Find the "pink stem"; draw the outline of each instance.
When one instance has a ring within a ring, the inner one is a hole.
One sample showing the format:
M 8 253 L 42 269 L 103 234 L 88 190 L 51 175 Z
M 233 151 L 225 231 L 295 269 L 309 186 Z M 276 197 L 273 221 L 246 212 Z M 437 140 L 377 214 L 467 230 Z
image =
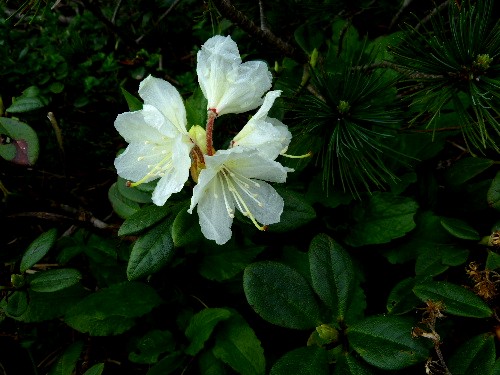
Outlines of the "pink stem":
M 206 138 L 207 154 L 210 156 L 214 155 L 213 154 L 213 137 L 212 137 L 215 118 L 217 117 L 217 114 L 215 109 L 209 109 L 208 111 L 208 115 L 206 127 Z

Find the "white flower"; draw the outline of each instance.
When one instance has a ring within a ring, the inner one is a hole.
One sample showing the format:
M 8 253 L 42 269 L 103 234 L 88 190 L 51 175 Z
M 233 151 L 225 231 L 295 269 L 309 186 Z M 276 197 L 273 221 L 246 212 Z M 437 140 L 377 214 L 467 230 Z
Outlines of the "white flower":
M 262 95 L 271 88 L 272 76 L 264 62 L 258 61 L 253 61 L 242 63 L 236 43 L 230 37 L 214 36 L 203 45 L 197 56 L 197 75 L 202 91 L 208 102 L 207 109 L 214 111 L 218 115 L 230 113 L 242 113 L 257 108 L 262 102 Z
M 264 157 L 257 150 L 238 147 L 227 150 L 218 150 L 214 156 L 205 156 L 206 168 L 201 171 L 198 182 L 193 191 L 189 213 L 191 213 L 196 205 L 202 232 L 206 238 L 213 240 L 218 244 L 224 244 L 232 237 L 231 227 L 236 208 L 253 222 L 255 226 L 261 230 L 265 230 L 265 225 L 279 222 L 284 205 L 284 201 L 274 188 L 264 181 L 277 182 L 285 182 L 288 170 L 279 163 Z
M 275 90 L 267 93 L 264 99 L 264 102 L 257 112 L 233 139 L 231 143 L 231 147 L 237 147 L 254 148 L 263 156 L 271 160 L 275 160 L 279 155 L 285 153 L 291 140 L 292 136 L 287 127 L 278 120 L 267 116 L 268 113 L 274 102 L 281 94 L 281 90 Z
M 172 194 L 181 190 L 189 176 L 189 170 L 191 162 L 189 154 L 193 145 L 186 130 L 186 112 L 181 96 L 171 84 L 161 79 L 149 76 L 140 83 L 139 94 L 144 101 L 143 109 L 135 112 L 128 112 L 118 115 L 115 124 L 116 129 L 129 144 L 125 151 L 114 160 L 118 175 L 126 179 L 135 182 L 130 186 L 134 186 L 160 178 L 152 196 L 153 203 L 162 206 Z

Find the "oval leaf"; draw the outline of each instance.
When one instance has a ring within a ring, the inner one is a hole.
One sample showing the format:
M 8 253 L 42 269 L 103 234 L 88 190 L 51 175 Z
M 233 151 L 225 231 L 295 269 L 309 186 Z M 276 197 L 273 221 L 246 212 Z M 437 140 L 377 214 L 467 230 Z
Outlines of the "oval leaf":
M 43 102 L 37 97 L 18 97 L 6 110 L 7 112 L 12 113 L 20 113 L 27 112 L 39 109 L 45 106 Z
M 484 301 L 471 291 L 463 287 L 447 282 L 436 282 L 432 281 L 416 285 L 413 289 L 414 293 L 424 302 L 430 300 L 443 302 L 445 306 L 445 312 L 450 314 L 467 317 L 485 318 L 492 315 L 492 311 Z
M 484 375 L 491 374 L 495 363 L 496 355 L 495 344 L 493 335 L 488 333 L 479 335 L 471 339 L 458 348 L 449 361 L 449 370 L 455 375 L 484 374 Z
M 280 263 L 268 261 L 251 264 L 245 270 L 243 280 L 244 291 L 249 304 L 263 319 L 280 326 L 297 329 L 309 329 L 321 325 L 319 313 L 320 308 L 309 285 L 304 277 L 296 270 Z
M 162 300 L 152 287 L 138 282 L 123 282 L 125 283 L 116 284 L 92 294 L 83 299 L 66 313 L 64 320 L 68 325 L 77 330 L 95 336 L 99 336 L 116 335 L 122 333 L 131 328 L 134 324 L 134 318 L 144 315 L 160 304 Z
M 0 156 L 7 160 L 23 165 L 33 165 L 37 160 L 39 152 L 39 142 L 37 134 L 30 126 L 17 120 L 4 117 L 0 117 L 0 134 L 5 134 L 11 138 L 11 143 L 7 144 L 0 144 Z
M 172 236 L 175 246 L 179 247 L 188 245 L 193 243 L 203 238 L 197 215 L 188 213 L 187 210 L 189 208 L 189 204 L 187 204 L 180 209 L 173 222 L 172 227 Z
M 456 186 L 462 184 L 467 181 L 484 171 L 493 165 L 494 161 L 487 159 L 472 157 L 467 157 L 462 159 L 457 162 L 447 171 L 446 176 L 447 181 L 450 186 Z
M 500 210 L 500 172 L 498 172 L 493 180 L 491 185 L 487 193 L 487 201 L 489 206 L 497 210 Z
M 349 327 L 347 331 L 347 335 L 349 342 L 356 352 L 359 353 L 364 360 L 376 367 L 387 370 L 398 370 L 413 365 L 426 359 L 429 355 L 429 351 L 423 343 L 425 341 L 412 338 L 411 332 L 412 330 L 413 320 L 398 316 L 372 316 Z
M 54 269 L 52 270 L 42 271 L 35 274 L 29 283 L 31 290 L 38 292 L 52 292 L 60 290 L 71 286 L 79 282 L 82 277 L 79 271 L 75 269 Z
M 235 315 L 221 325 L 221 330 L 217 333 L 215 345 L 212 351 L 214 356 L 230 366 L 238 373 L 244 375 L 265 375 L 265 359 L 263 350 L 260 343 L 253 330 L 242 317 Z
M 220 308 L 208 308 L 199 312 L 192 317 L 185 332 L 186 336 L 191 342 L 185 352 L 193 356 L 197 354 L 204 346 L 204 343 L 208 340 L 217 324 L 221 321 L 229 319 L 232 315 L 232 314 L 229 310 Z
M 133 246 L 128 263 L 127 270 L 127 275 L 129 280 L 133 280 L 150 275 L 158 271 L 168 263 L 172 257 L 174 248 L 171 233 L 171 222 L 166 220 L 150 230 L 136 241 Z
M 104 363 L 98 363 L 87 370 L 83 375 L 100 375 L 103 373 L 104 367 Z
M 43 258 L 54 244 L 56 240 L 57 236 L 57 230 L 54 228 L 42 234 L 31 243 L 28 248 L 25 252 L 21 260 L 20 267 L 20 271 L 23 272 L 30 268 Z
M 365 362 L 359 360 L 350 353 L 342 353 L 337 359 L 333 375 L 373 375 L 373 372 Z
M 169 214 L 172 208 L 170 205 L 159 206 L 153 205 L 148 205 L 143 207 L 139 210 L 134 213 L 125 220 L 118 231 L 118 235 L 121 236 L 136 234 L 152 226 L 160 221 Z
M 418 208 L 417 202 L 409 198 L 397 196 L 390 193 L 383 193 L 377 192 L 370 196 L 369 200 L 358 207 L 357 223 L 352 228 L 345 241 L 352 246 L 359 246 L 371 244 L 380 244 L 389 242 L 396 238 L 402 237 L 416 226 L 413 218 Z
M 28 297 L 26 291 L 14 291 L 11 295 L 6 298 L 7 305 L 5 311 L 8 315 L 15 318 L 20 316 L 24 314 L 28 307 Z
M 312 206 L 308 203 L 302 195 L 285 189 L 276 188 L 277 192 L 281 195 L 284 200 L 284 207 L 283 212 L 280 218 L 280 222 L 275 224 L 269 225 L 268 230 L 271 232 L 286 232 L 297 228 L 308 223 L 316 217 L 316 213 Z
M 269 375 L 329 375 L 328 366 L 328 356 L 325 350 L 316 346 L 310 346 L 296 349 L 287 353 L 279 359 L 273 366 Z
M 132 201 L 139 203 L 151 203 L 151 194 L 140 190 L 136 187 L 131 187 L 127 186 L 127 180 L 126 180 L 118 176 L 117 182 L 117 186 L 120 194 L 124 197 Z
M 117 183 L 113 183 L 108 192 L 108 198 L 112 206 L 114 211 L 122 218 L 126 219 L 127 218 L 136 212 L 140 209 L 140 205 L 136 202 L 129 199 L 125 197 L 120 193 L 118 188 Z
M 444 229 L 448 231 L 452 236 L 462 239 L 479 241 L 481 237 L 475 229 L 471 227 L 465 222 L 461 220 L 453 218 L 442 218 L 440 222 Z
M 351 259 L 345 250 L 337 243 L 332 239 L 326 235 L 320 234 L 313 239 L 310 245 L 309 254 L 310 269 L 313 287 L 316 292 L 324 303 L 333 310 L 333 315 L 340 321 L 344 320 L 345 314 L 350 303 L 354 286 L 354 272 Z
M 47 375 L 72 375 L 76 366 L 78 360 L 82 352 L 83 346 L 83 342 L 79 341 L 70 345 L 58 359 L 57 361 L 51 368 Z

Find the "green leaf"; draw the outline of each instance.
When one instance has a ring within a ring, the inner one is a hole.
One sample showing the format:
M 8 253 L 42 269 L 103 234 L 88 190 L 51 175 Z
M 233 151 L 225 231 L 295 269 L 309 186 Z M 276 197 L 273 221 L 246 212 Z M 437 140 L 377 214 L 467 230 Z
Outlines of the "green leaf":
M 146 375 L 166 375 L 170 374 L 176 370 L 182 365 L 184 357 L 181 352 L 177 351 L 168 355 L 163 358 L 158 362 L 148 371 Z
M 489 189 L 487 193 L 487 201 L 489 206 L 497 210 L 500 210 L 500 172 L 498 172 L 493 180 Z
M 54 292 L 59 290 L 64 289 L 78 283 L 82 276 L 78 270 L 74 269 L 53 269 L 51 270 L 41 271 L 37 273 L 33 276 L 29 282 L 30 290 L 38 292 Z
M 265 375 L 265 359 L 263 350 L 260 342 L 252 329 L 243 318 L 237 315 L 233 315 L 230 319 L 223 323 L 220 330 L 216 335 L 215 345 L 212 351 L 215 357 L 227 364 L 240 374 L 245 375 Z
M 402 280 L 394 286 L 389 295 L 386 305 L 387 311 L 392 314 L 401 314 L 409 312 L 415 310 L 415 307 L 419 305 L 420 301 L 415 295 L 412 290 L 415 284 L 415 280 L 412 278 L 408 278 Z
M 157 272 L 167 264 L 172 258 L 174 254 L 174 246 L 171 234 L 171 220 L 166 220 L 159 224 L 140 237 L 134 244 L 129 259 L 127 269 L 127 276 L 129 280 L 135 280 L 152 274 Z
M 424 340 L 417 340 L 412 337 L 411 333 L 413 324 L 413 320 L 398 316 L 373 316 L 350 326 L 347 331 L 347 337 L 350 344 L 354 349 L 364 360 L 372 365 L 385 370 L 398 370 L 413 365 L 426 359 L 429 355 L 429 350 L 423 344 Z
M 26 298 L 26 304 L 24 302 L 18 303 L 22 308 L 17 308 L 21 315 L 14 316 L 9 313 L 5 299 L 0 302 L 0 308 L 4 310 L 8 316 L 16 320 L 27 323 L 31 323 L 44 321 L 54 319 L 63 315 L 69 308 L 73 306 L 84 297 L 87 293 L 80 284 L 51 293 L 41 293 L 33 291 L 29 291 L 29 301 L 27 294 L 22 298 Z M 27 305 L 27 309 L 23 307 Z
M 128 357 L 131 362 L 146 364 L 153 364 L 157 362 L 159 357 L 162 353 L 175 351 L 175 341 L 171 332 L 167 330 L 153 330 L 148 332 L 135 343 L 135 347 L 132 352 L 130 352 Z
M 180 209 L 173 222 L 172 227 L 172 236 L 175 246 L 179 247 L 188 245 L 198 241 L 203 238 L 203 237 L 199 223 L 198 215 L 194 214 L 189 214 L 187 210 L 190 204 L 188 203 Z
M 443 302 L 445 306 L 445 312 L 454 315 L 468 317 L 484 318 L 492 315 L 492 311 L 484 301 L 471 291 L 463 287 L 447 282 L 439 282 L 431 281 L 416 285 L 413 289 L 414 293 L 424 302 L 430 300 Z
M 37 238 L 29 245 L 22 258 L 20 264 L 20 271 L 24 272 L 33 266 L 45 256 L 55 243 L 57 236 L 57 229 L 53 228 L 42 234 Z
M 343 321 L 352 297 L 354 286 L 354 272 L 352 262 L 346 251 L 337 243 L 325 234 L 319 234 L 312 241 L 309 248 L 309 258 L 312 283 L 314 289 L 324 303 L 333 310 L 333 315 L 338 321 Z
M 142 283 L 136 282 L 123 282 L 125 283 L 116 284 L 92 294 L 82 300 L 78 303 L 65 314 L 64 321 L 71 327 L 80 332 L 88 333 L 93 336 L 101 336 L 116 335 L 122 333 L 131 328 L 134 324 L 134 319 L 143 315 L 149 312 L 155 307 L 159 305 L 162 301 L 153 288 Z
M 278 360 L 272 367 L 269 375 L 329 375 L 328 366 L 328 359 L 327 352 L 322 348 L 315 346 L 311 346 L 309 347 L 304 347 L 292 350 L 280 358 Z
M 44 107 L 45 105 L 41 99 L 37 97 L 27 97 L 20 96 L 5 110 L 10 113 L 22 113 L 31 111 L 39 109 Z
M 58 359 L 56 363 L 53 365 L 47 375 L 73 375 L 78 360 L 79 359 L 83 349 L 83 342 L 79 341 L 70 345 Z
M 455 237 L 462 239 L 478 241 L 480 240 L 480 236 L 478 232 L 467 224 L 467 223 L 461 220 L 454 218 L 441 218 L 441 224 L 449 233 Z
M 25 313 L 28 308 L 28 297 L 26 291 L 14 291 L 11 295 L 4 299 L 7 304 L 6 307 L 1 306 L 5 309 L 6 314 L 12 317 L 16 318 L 21 316 Z
M 466 342 L 458 348 L 449 361 L 449 368 L 453 375 L 467 375 L 474 374 L 489 375 L 493 374 L 493 369 L 496 357 L 495 342 L 494 337 L 491 333 L 486 333 L 474 337 Z
M 421 246 L 418 248 L 419 254 L 415 266 L 415 271 L 416 275 L 434 276 L 444 272 L 451 266 L 456 266 L 465 263 L 469 254 L 469 250 L 453 245 L 440 244 L 424 242 L 417 244 Z
M 311 329 L 321 324 L 320 317 L 320 308 L 310 287 L 305 278 L 295 269 L 277 262 L 266 261 L 252 264 L 245 269 L 243 280 L 244 291 L 248 302 L 261 317 L 269 322 L 286 328 L 303 329 Z
M 197 86 L 193 93 L 185 102 L 186 113 L 188 128 L 194 125 L 198 125 L 203 126 L 206 124 L 207 112 L 207 100 L 204 96 L 202 90 Z
M 205 254 L 199 266 L 199 271 L 202 276 L 210 280 L 222 281 L 227 280 L 235 276 L 239 273 L 254 260 L 256 256 L 264 250 L 264 247 L 246 247 L 242 248 L 230 245 L 222 246 L 212 246 L 208 245 L 204 251 Z
M 319 32 L 320 26 L 321 25 L 309 23 L 304 23 L 295 30 L 294 35 L 296 42 L 309 56 L 315 48 L 318 49 L 324 41 L 324 37 L 322 32 Z
M 203 348 L 205 343 L 210 337 L 217 324 L 222 321 L 229 319 L 232 315 L 231 311 L 221 308 L 207 308 L 193 315 L 185 332 L 186 337 L 190 340 L 190 345 L 186 348 L 185 352 L 190 355 L 194 356 Z
M 83 375 L 100 375 L 103 373 L 104 369 L 104 363 L 99 363 L 94 365 L 86 371 Z
M 114 211 L 121 217 L 125 219 L 132 215 L 140 209 L 140 205 L 138 203 L 131 200 L 125 197 L 120 193 L 118 188 L 117 183 L 113 183 L 108 192 L 108 199 L 109 199 Z
M 128 92 L 124 87 L 120 87 L 122 94 L 124 97 L 131 112 L 134 111 L 141 110 L 143 106 L 143 105 L 142 101 L 133 95 Z
M 280 188 L 275 188 L 284 200 L 284 209 L 280 219 L 280 222 L 275 224 L 269 225 L 268 231 L 273 232 L 288 232 L 308 223 L 316 217 L 316 213 L 310 204 L 305 199 L 303 196 L 293 191 Z
M 125 198 L 138 203 L 152 203 L 151 197 L 151 193 L 142 191 L 136 187 L 131 187 L 127 186 L 127 180 L 126 180 L 118 176 L 117 181 L 117 185 L 119 193 Z
M 167 204 L 163 206 L 148 205 L 141 208 L 125 219 L 118 232 L 118 236 L 124 236 L 138 233 L 152 226 L 160 221 L 170 213 L 173 207 Z
M 29 125 L 14 119 L 4 117 L 0 117 L 0 134 L 5 134 L 11 138 L 11 142 L 7 144 L 0 144 L 0 157 L 18 164 L 25 165 L 33 165 L 37 160 L 39 153 L 39 142 L 37 134 Z
M 490 250 L 488 250 L 488 254 L 486 264 L 486 268 L 492 270 L 497 270 L 499 267 L 500 269 L 500 254 L 498 254 Z
M 337 359 L 333 375 L 374 375 L 373 371 L 364 363 L 360 361 L 350 353 L 342 353 Z
M 226 375 L 226 369 L 224 363 L 213 355 L 212 351 L 205 351 L 201 353 L 198 361 L 201 375 Z
M 483 172 L 494 164 L 494 161 L 487 159 L 472 157 L 467 157 L 460 160 L 453 165 L 447 172 L 445 176 L 447 181 L 448 185 L 452 186 L 456 186 L 460 185 L 464 183 Z
M 361 246 L 371 244 L 382 244 L 403 236 L 416 227 L 413 218 L 418 208 L 417 202 L 409 198 L 396 196 L 390 193 L 374 192 L 362 206 L 357 206 L 358 210 L 355 214 L 357 223 L 352 226 L 351 230 L 346 239 L 346 243 L 352 246 Z

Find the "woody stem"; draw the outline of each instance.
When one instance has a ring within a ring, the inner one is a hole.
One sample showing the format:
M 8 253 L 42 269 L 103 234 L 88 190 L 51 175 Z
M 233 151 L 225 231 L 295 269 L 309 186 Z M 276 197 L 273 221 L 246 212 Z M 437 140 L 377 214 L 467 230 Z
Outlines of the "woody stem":
M 207 154 L 210 156 L 214 155 L 213 154 L 213 137 L 212 137 L 215 118 L 217 117 L 217 112 L 216 114 L 215 109 L 209 109 L 208 112 L 208 116 L 206 126 L 206 138 Z

